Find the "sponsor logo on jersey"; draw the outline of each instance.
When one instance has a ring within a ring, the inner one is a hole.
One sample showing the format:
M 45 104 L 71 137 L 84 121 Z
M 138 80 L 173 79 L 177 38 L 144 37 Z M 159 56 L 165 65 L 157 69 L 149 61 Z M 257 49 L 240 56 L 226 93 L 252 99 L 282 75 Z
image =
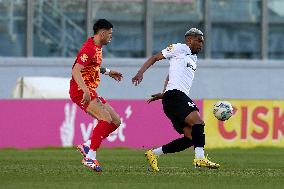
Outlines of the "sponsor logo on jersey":
M 192 64 L 188 63 L 187 62 L 187 67 L 191 68 L 193 71 L 196 71 L 196 66 L 194 69 L 194 66 Z

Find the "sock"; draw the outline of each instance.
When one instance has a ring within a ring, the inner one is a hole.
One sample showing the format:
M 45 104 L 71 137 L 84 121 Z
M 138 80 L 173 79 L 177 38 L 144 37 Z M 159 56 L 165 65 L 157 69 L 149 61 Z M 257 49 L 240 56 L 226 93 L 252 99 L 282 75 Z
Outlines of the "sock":
M 192 134 L 191 132 L 192 138 L 192 140 L 195 147 L 204 147 L 205 143 L 204 125 L 200 124 L 195 124 L 194 126 L 193 124 L 192 130 Z
M 93 159 L 91 160 L 96 160 L 96 151 L 90 150 L 89 149 L 88 155 L 87 153 L 86 158 Z
M 110 129 L 111 128 L 109 132 L 111 132 L 109 134 L 115 131 L 118 127 L 119 126 L 117 126 L 113 123 L 109 124 L 111 125 Z
M 205 158 L 204 153 L 204 148 L 202 147 L 196 147 L 195 150 L 195 158 L 200 159 Z
M 158 147 L 160 148 L 157 148 L 153 150 L 152 150 L 155 155 L 159 156 L 163 154 L 164 154 L 162 148 L 163 147 Z
M 105 136 L 102 137 L 107 138 L 108 137 L 110 133 L 114 132 L 117 128 L 117 127 L 114 123 L 110 123 L 105 129 Z
M 189 138 L 184 136 L 184 137 L 174 140 L 171 142 L 167 144 L 162 146 L 162 150 L 164 154 L 171 153 L 179 152 L 184 150 L 192 146 L 193 144 L 192 140 Z
M 92 137 L 91 135 L 91 140 L 90 149 L 94 150 L 95 151 L 100 147 L 102 140 L 109 136 L 109 134 L 113 132 L 117 128 L 115 124 L 111 123 L 106 122 L 108 121 L 99 120 L 97 125 L 93 130 Z

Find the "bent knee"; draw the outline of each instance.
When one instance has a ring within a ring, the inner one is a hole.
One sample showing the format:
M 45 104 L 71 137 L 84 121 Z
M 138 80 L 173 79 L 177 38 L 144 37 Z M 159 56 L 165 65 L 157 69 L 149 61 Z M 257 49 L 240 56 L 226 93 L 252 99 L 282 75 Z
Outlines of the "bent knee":
M 120 118 L 116 118 L 112 120 L 112 123 L 116 125 L 118 128 L 120 126 L 121 122 Z
M 111 117 L 111 116 L 106 115 L 102 115 L 100 116 L 96 119 L 101 120 L 108 122 L 108 123 L 112 123 L 113 121 Z
M 109 123 L 113 122 L 113 120 L 110 114 L 108 113 L 110 112 L 108 112 L 103 109 L 98 110 L 96 109 L 89 108 L 88 111 L 89 114 L 93 117 L 99 120 L 101 120 L 105 121 Z
M 196 120 L 194 123 L 194 125 L 201 125 L 205 126 L 205 122 L 204 121 L 200 119 L 201 120 Z
M 101 119 L 102 120 L 109 122 L 107 123 L 112 123 L 113 121 L 112 117 L 111 117 L 110 113 L 104 110 L 103 112 L 102 110 Z
M 193 126 L 197 124 L 204 125 L 205 125 L 205 124 L 200 115 L 198 111 L 194 111 L 192 112 L 185 118 L 184 122 L 188 125 L 192 127 Z
M 108 123 L 112 123 L 113 122 L 111 117 L 109 116 L 110 117 L 105 117 L 101 120 L 107 121 Z

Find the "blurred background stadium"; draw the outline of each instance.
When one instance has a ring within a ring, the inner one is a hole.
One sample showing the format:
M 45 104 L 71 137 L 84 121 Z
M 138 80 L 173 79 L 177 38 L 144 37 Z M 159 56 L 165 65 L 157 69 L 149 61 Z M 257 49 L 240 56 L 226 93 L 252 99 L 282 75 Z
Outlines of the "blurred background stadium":
M 0 0 L 0 148 L 15 148 L 19 149 L 57 147 L 61 149 L 35 149 L 24 151 L 12 149 L 0 149 L 0 188 L 78 188 L 82 186 L 109 188 L 167 188 L 203 185 L 199 188 L 268 188 L 283 188 L 284 106 L 284 0 Z M 132 86 L 131 79 L 147 58 L 173 43 L 183 42 L 185 32 L 192 27 L 196 27 L 202 30 L 205 36 L 205 46 L 199 56 L 198 67 L 190 96 L 196 102 L 206 123 L 206 147 L 211 155 L 224 167 L 218 172 L 201 172 L 191 167 L 192 162 L 188 152 L 160 158 L 161 173 L 154 176 L 146 172 L 147 166 L 143 158 L 143 149 L 164 144 L 178 136 L 163 113 L 160 101 L 148 105 L 145 100 L 152 94 L 161 91 L 168 71 L 167 61 L 160 61 L 145 73 L 143 82 L 137 87 Z M 96 122 L 73 104 L 69 99 L 68 91 L 72 65 L 77 52 L 85 40 L 93 35 L 92 28 L 95 19 L 106 18 L 114 24 L 113 37 L 111 43 L 103 48 L 103 66 L 122 72 L 124 76 L 123 82 L 115 82 L 107 76 L 103 76 L 98 92 L 101 96 L 106 97 L 121 117 L 122 123 L 118 130 L 111 134 L 103 144 L 103 147 L 126 147 L 131 149 L 102 149 L 101 161 L 107 173 L 94 181 L 94 174 L 87 174 L 80 164 L 80 157 L 74 149 L 61 147 L 71 147 L 88 139 Z M 212 105 L 219 100 L 229 100 L 235 108 L 235 115 L 226 122 L 217 121 L 212 114 Z M 183 163 L 176 164 L 176 160 Z
M 109 89 L 117 90 L 120 88 L 107 78 L 104 82 L 104 86 L 110 86 L 100 92 L 106 97 L 119 99 L 124 98 L 139 99 L 144 98 L 153 92 L 161 89 L 167 68 L 162 64 L 158 64 L 155 75 L 150 71 L 144 83 L 143 87 L 133 88 L 130 83 L 130 79 L 146 58 L 161 50 L 171 43 L 182 42 L 185 31 L 192 27 L 197 27 L 204 31 L 206 41 L 204 49 L 200 54 L 200 72 L 191 95 L 195 98 L 257 98 L 282 99 L 283 85 L 279 85 L 280 80 L 279 75 L 283 75 L 284 41 L 284 2 L 280 0 L 0 0 L 0 78 L 1 82 L 0 91 L 0 98 L 9 98 L 17 96 L 11 93 L 20 77 L 35 76 L 62 77 L 70 77 L 70 67 L 78 50 L 87 37 L 92 36 L 92 25 L 97 18 L 106 18 L 113 22 L 114 26 L 113 41 L 104 48 L 105 65 L 125 73 L 125 81 L 121 86 L 129 88 L 119 93 L 113 93 Z M 233 86 L 247 85 L 237 89 Z M 256 84 L 262 79 L 262 86 Z M 240 76 L 237 80 L 233 75 Z M 210 68 L 216 66 L 216 71 Z M 268 76 L 269 80 L 262 78 Z M 225 77 L 228 82 L 223 82 Z
M 20 0 L 0 0 L 1 15 L 0 46 L 0 55 L 12 57 L 74 57 L 81 44 L 88 36 L 92 35 L 92 24 L 96 18 L 106 18 L 112 21 L 115 27 L 113 41 L 105 50 L 105 57 L 145 57 L 157 52 L 170 43 L 174 43 L 183 40 L 183 35 L 189 27 L 198 27 L 204 31 L 206 38 L 205 49 L 201 55 L 204 59 L 213 58 L 280 59 L 284 58 L 283 28 L 284 22 L 284 2 L 280 0 L 21 0 Z

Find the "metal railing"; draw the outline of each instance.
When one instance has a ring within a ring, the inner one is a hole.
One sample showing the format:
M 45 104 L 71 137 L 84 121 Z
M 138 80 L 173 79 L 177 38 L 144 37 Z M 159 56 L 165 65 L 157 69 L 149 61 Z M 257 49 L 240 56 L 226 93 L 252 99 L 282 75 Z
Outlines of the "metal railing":
M 115 8 L 111 3 L 108 8 L 104 3 L 112 1 L 116 3 L 123 2 L 135 2 L 131 7 L 135 7 L 138 2 L 144 4 L 144 12 L 140 13 L 140 19 L 142 14 L 144 14 L 144 30 L 143 32 L 145 45 L 142 47 L 145 55 L 150 56 L 153 52 L 154 37 L 154 25 L 156 20 L 152 17 L 153 13 L 153 3 L 164 3 L 168 0 L 122 0 L 118 1 L 112 0 L 91 0 L 79 1 L 75 0 L 71 1 L 45 0 L 0 0 L 0 14 L 1 30 L 4 34 L 0 36 L 4 41 L 3 46 L 6 44 L 15 47 L 17 44 L 20 50 L 26 49 L 26 53 L 20 55 L 33 56 L 33 51 L 35 48 L 34 39 L 38 40 L 41 46 L 45 46 L 50 51 L 42 52 L 46 54 L 55 49 L 58 53 L 52 55 L 59 56 L 74 56 L 78 49 L 82 45 L 82 40 L 77 40 L 79 35 L 82 39 L 91 34 L 91 27 L 97 15 L 112 15 L 116 24 L 124 24 L 130 21 L 126 19 L 132 19 L 131 13 L 125 19 L 120 21 L 120 17 L 125 15 L 118 11 L 112 12 Z M 283 54 L 282 45 L 278 45 L 280 50 L 276 52 L 270 39 L 271 33 L 275 32 L 274 39 L 279 39 L 275 35 L 281 35 L 273 30 L 272 25 L 283 25 L 283 10 L 278 7 L 283 4 L 282 0 L 277 1 L 259 0 L 257 4 L 252 1 L 241 0 L 244 2 L 251 2 L 246 4 L 246 13 L 239 22 L 245 20 L 245 24 L 255 23 L 259 29 L 257 35 L 261 37 L 256 40 L 261 42 L 255 49 L 259 50 L 257 53 L 249 51 L 248 53 L 254 53 L 257 58 L 267 59 L 271 52 L 276 53 Z M 213 54 L 212 41 L 214 30 L 216 30 L 216 24 L 233 24 L 235 20 L 229 17 L 222 19 L 222 15 L 212 17 L 212 3 L 219 1 L 205 0 L 192 0 L 195 4 L 198 10 L 205 9 L 195 14 L 201 18 L 200 22 L 204 28 L 206 37 L 205 50 L 205 58 L 211 58 Z M 77 3 L 82 5 L 79 13 L 85 24 L 81 25 L 73 18 L 77 19 L 78 15 L 72 18 L 73 10 Z M 181 17 L 185 19 L 183 22 L 190 18 L 177 14 L 176 20 L 172 20 L 173 23 L 179 22 Z M 110 51 L 108 54 L 119 52 L 119 49 L 114 49 L 113 47 L 104 49 Z M 62 5 L 69 7 L 72 3 L 73 9 L 62 9 Z M 220 1 L 219 6 L 232 1 Z M 26 48 L 19 47 L 20 42 L 23 46 L 26 41 Z M 158 16 L 167 18 L 167 14 Z M 230 10 L 224 8 L 230 15 Z M 129 52 L 130 47 L 123 52 Z M 271 14 L 271 10 L 274 14 L 272 19 Z M 134 21 L 142 23 L 139 19 Z M 250 19 L 245 19 L 247 14 Z M 26 32 L 22 31 L 25 26 Z M 19 21 L 21 28 L 19 32 Z M 176 1 L 180 3 L 186 1 Z M 127 28 L 132 28 L 128 24 Z M 138 36 L 142 40 L 143 36 Z M 115 55 L 120 57 L 119 53 Z M 175 2 L 171 0 L 167 2 Z M 270 33 L 269 28 L 272 28 Z M 241 2 L 236 0 L 234 2 Z
M 39 37 L 40 41 L 46 44 L 51 45 L 51 44 L 57 47 L 61 52 L 61 56 L 68 56 L 73 55 L 73 51 L 77 51 L 78 46 L 81 46 L 80 42 L 76 41 L 76 37 L 69 33 L 67 29 L 68 26 L 72 27 L 73 32 L 78 33 L 83 36 L 87 33 L 79 26 L 74 22 L 58 8 L 58 1 L 52 1 L 52 2 L 41 0 L 37 2 L 38 8 L 35 9 L 35 13 L 34 24 L 36 33 Z M 49 29 L 44 27 L 43 22 L 46 25 L 50 25 L 56 29 L 60 35 L 54 35 Z M 48 10 L 48 13 L 45 12 L 44 9 Z M 50 12 L 53 16 L 48 15 Z

